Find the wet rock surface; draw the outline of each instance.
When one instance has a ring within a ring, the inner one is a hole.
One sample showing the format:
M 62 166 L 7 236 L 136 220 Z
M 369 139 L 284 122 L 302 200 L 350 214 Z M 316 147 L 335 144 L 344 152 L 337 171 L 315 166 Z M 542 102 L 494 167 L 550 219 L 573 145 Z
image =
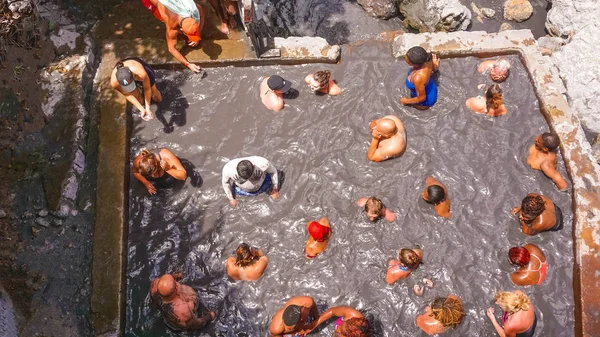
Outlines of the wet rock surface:
M 504 6 L 504 19 L 519 22 L 525 21 L 530 18 L 533 14 L 533 6 L 529 0 L 507 0 Z
M 405 0 L 400 5 L 400 11 L 404 18 L 404 25 L 420 32 L 451 31 L 466 30 L 471 22 L 472 12 L 457 0 Z
M 397 15 L 398 13 L 398 9 L 396 4 L 396 0 L 357 0 L 358 3 L 366 10 L 368 14 L 375 17 L 384 19 L 388 19 Z
M 567 37 L 578 32 L 588 25 L 600 27 L 600 6 L 597 0 L 552 0 L 552 7 L 548 13 L 546 21 L 546 28 L 551 35 L 563 37 Z

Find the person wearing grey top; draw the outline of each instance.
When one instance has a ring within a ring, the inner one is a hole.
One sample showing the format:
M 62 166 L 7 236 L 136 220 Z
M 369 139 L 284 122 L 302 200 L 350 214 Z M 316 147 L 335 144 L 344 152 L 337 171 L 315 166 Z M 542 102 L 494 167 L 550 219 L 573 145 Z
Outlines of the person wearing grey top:
M 247 157 L 234 159 L 230 161 L 223 167 L 222 178 L 222 185 L 232 207 L 236 207 L 237 203 L 234 195 L 254 196 L 267 191 L 272 185 L 271 196 L 275 200 L 279 195 L 278 189 L 279 183 L 279 179 L 277 169 L 266 158 L 256 156 Z

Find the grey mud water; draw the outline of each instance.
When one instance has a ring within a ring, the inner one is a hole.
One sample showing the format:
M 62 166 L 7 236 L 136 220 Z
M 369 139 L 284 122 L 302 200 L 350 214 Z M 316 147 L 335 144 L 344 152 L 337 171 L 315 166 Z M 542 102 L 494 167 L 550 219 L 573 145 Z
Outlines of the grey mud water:
M 426 112 L 399 105 L 398 99 L 407 94 L 404 83 L 408 68 L 403 60 L 393 58 L 388 44 L 369 43 L 345 47 L 340 64 L 208 69 L 208 77 L 201 79 L 188 72 L 159 71 L 158 84 L 165 100 L 156 110 L 161 117 L 147 123 L 134 115 L 131 136 L 131 160 L 140 149 L 170 148 L 187 166 L 192 179 L 152 196 L 131 175 L 130 190 L 126 336 L 177 336 L 165 327 L 156 308 L 150 304 L 148 293 L 150 280 L 162 274 L 180 270 L 186 273 L 183 282 L 197 289 L 205 309 L 217 311 L 217 319 L 202 331 L 182 335 L 191 336 L 267 336 L 271 315 L 292 295 L 311 295 L 322 309 L 327 306 L 350 305 L 368 314 L 380 336 L 422 336 L 414 320 L 434 296 L 455 293 L 463 299 L 467 314 L 462 324 L 445 336 L 491 336 L 495 333 L 484 312 L 492 303 L 494 290 L 514 290 L 507 254 L 509 247 L 531 242 L 542 248 L 549 261 L 548 279 L 540 286 L 523 288 L 536 306 L 538 317 L 537 336 L 569 336 L 574 332 L 572 220 L 570 193 L 559 192 L 541 172 L 531 170 L 526 163 L 527 152 L 536 135 L 548 130 L 526 72 L 517 57 L 510 57 L 513 67 L 507 81 L 502 84 L 508 115 L 494 119 L 467 111 L 464 99 L 483 93 L 491 80 L 476 71 L 479 58 L 443 59 L 440 66 L 438 103 Z M 271 160 L 285 175 L 280 198 L 274 201 L 266 195 L 240 199 L 237 209 L 230 208 L 221 186 L 221 169 L 229 159 L 249 155 L 261 155 Z M 522 234 L 517 221 L 509 212 L 529 192 L 544 193 L 565 211 L 565 229 L 530 237 Z M 408 147 L 404 156 L 382 163 L 372 163 L 365 158 L 370 138 L 369 121 L 390 114 L 398 115 L 406 126 Z M 261 248 L 271 261 L 263 277 L 255 283 L 230 281 L 225 274 L 225 260 L 242 241 Z M 300 96 L 286 100 L 286 108 L 280 113 L 269 112 L 260 102 L 258 88 L 262 77 L 276 73 L 293 82 Z M 424 250 L 424 264 L 406 280 L 390 287 L 384 281 L 388 259 L 396 257 L 399 248 L 419 246 Z M 312 261 L 304 258 L 305 222 L 326 215 L 332 223 L 333 235 L 326 252 Z M 420 198 L 426 176 L 433 175 L 447 185 L 452 203 L 452 218 L 448 221 L 435 216 L 433 209 Z M 302 83 L 305 75 L 320 69 L 330 69 L 344 92 L 338 97 L 316 96 Z M 355 203 L 359 197 L 376 195 L 399 216 L 395 222 L 370 223 Z M 421 298 L 412 295 L 412 286 L 425 275 L 433 278 L 436 286 Z M 331 337 L 334 328 L 331 324 L 313 335 Z M 559 158 L 559 171 L 565 176 L 563 162 Z

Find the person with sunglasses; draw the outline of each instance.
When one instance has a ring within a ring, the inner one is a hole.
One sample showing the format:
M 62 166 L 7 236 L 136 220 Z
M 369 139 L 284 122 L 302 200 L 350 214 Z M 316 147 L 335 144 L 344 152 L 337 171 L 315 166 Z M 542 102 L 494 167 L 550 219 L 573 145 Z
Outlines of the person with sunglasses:
M 270 190 L 270 194 L 273 199 L 277 199 L 279 195 L 279 177 L 276 167 L 265 158 L 257 156 L 251 156 L 249 157 L 239 158 L 231 160 L 223 167 L 222 176 L 222 185 L 231 206 L 236 208 L 237 202 L 234 195 L 254 196 Z

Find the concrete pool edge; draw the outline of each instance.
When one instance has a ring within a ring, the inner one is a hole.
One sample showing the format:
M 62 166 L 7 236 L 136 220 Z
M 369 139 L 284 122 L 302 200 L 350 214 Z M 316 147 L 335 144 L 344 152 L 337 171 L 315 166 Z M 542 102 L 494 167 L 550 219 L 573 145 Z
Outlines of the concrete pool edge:
M 397 37 L 392 46 L 394 57 L 402 57 L 410 47 L 419 45 L 430 51 L 438 53 L 441 57 L 484 56 L 491 56 L 501 54 L 518 54 L 528 72 L 540 104 L 540 108 L 551 129 L 558 134 L 561 140 L 561 151 L 572 183 L 574 223 L 573 233 L 575 260 L 573 283 L 575 299 L 575 336 L 596 337 L 600 332 L 600 294 L 597 290 L 600 284 L 598 277 L 600 273 L 600 165 L 590 160 L 591 147 L 578 120 L 573 113 L 563 95 L 565 91 L 564 86 L 558 75 L 558 71 L 548 56 L 543 56 L 530 30 L 517 30 L 491 34 L 483 32 L 430 33 L 420 34 L 404 34 Z

